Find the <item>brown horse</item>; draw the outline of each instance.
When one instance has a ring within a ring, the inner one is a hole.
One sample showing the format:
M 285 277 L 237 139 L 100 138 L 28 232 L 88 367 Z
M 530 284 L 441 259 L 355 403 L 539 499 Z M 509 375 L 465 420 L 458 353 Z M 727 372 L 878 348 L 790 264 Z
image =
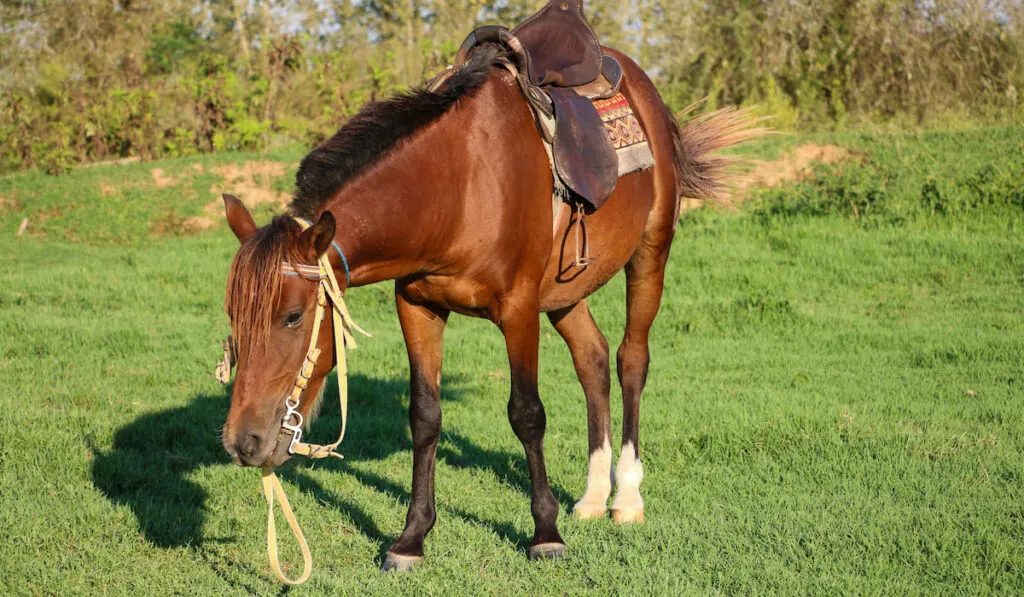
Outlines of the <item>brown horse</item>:
M 543 450 L 546 419 L 537 384 L 540 317 L 544 312 L 568 345 L 587 400 L 590 461 L 587 489 L 573 511 L 580 519 L 604 516 L 614 483 L 619 487 L 611 509 L 618 523 L 642 521 L 645 508 L 638 489 L 643 475 L 638 451 L 640 400 L 649 366 L 648 335 L 660 304 L 666 265 L 683 197 L 714 199 L 722 188 L 724 162 L 710 153 L 755 135 L 741 112 L 723 111 L 693 121 L 682 130 L 643 71 L 621 53 L 606 50 L 621 62 L 625 75 L 622 88 L 648 136 L 657 166 L 622 178 L 607 204 L 585 218 L 594 262 L 582 268 L 573 265 L 570 235 L 576 217 L 568 205 L 552 210 L 553 174 L 531 112 L 510 73 L 493 67 L 498 50 L 483 48 L 437 92 L 422 90 L 370 105 L 302 161 L 297 180 L 297 192 L 288 212 L 259 229 L 241 201 L 225 196 L 227 221 L 242 244 L 229 273 L 226 303 L 238 352 L 238 371 L 223 435 L 225 448 L 237 463 L 251 466 L 278 465 L 289 457 L 277 447 L 286 396 L 303 361 L 316 309 L 316 283 L 280 274 L 282 261 L 312 265 L 327 252 L 344 288 L 394 280 L 398 315 L 407 347 L 411 373 L 409 417 L 414 444 L 412 492 L 405 530 L 389 550 L 383 569 L 406 569 L 423 557 L 425 537 L 435 523 L 434 469 L 442 415 L 439 401 L 444 331 L 450 312 L 491 319 L 504 335 L 511 372 L 508 418 L 527 455 L 535 532 L 529 550 L 530 558 L 562 556 L 565 547 L 556 525 L 558 507 L 548 483 Z M 588 310 L 586 298 L 625 267 L 627 279 L 627 325 L 616 359 L 623 397 L 622 450 L 613 475 L 611 446 L 609 346 Z M 333 362 L 321 358 L 299 405 L 308 421 Z M 318 342 L 324 355 L 333 354 L 331 319 L 324 320 Z M 292 216 L 314 222 L 304 232 Z

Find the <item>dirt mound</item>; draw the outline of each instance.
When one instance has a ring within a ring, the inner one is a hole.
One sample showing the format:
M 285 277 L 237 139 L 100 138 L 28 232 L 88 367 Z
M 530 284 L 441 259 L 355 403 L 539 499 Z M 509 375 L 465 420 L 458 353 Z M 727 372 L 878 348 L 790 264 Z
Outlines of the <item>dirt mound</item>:
M 807 143 L 792 149 L 779 159 L 772 161 L 739 160 L 739 164 L 754 165 L 750 170 L 735 175 L 729 183 L 734 198 L 733 205 L 740 203 L 750 195 L 750 191 L 755 188 L 774 188 L 788 183 L 802 180 L 812 175 L 814 164 L 836 164 L 852 159 L 863 159 L 867 154 L 855 153 L 835 145 L 822 145 Z M 681 205 L 682 212 L 699 208 L 706 204 L 703 200 L 683 198 Z
M 203 208 L 207 216 L 189 217 L 183 224 L 184 228 L 190 232 L 206 230 L 215 226 L 224 219 L 224 209 L 221 197 L 224 192 L 238 197 L 250 209 L 260 204 L 269 203 L 275 204 L 282 209 L 286 207 L 291 195 L 274 189 L 274 183 L 286 174 L 285 164 L 273 161 L 250 161 L 240 165 L 232 164 L 210 168 L 209 172 L 220 175 L 223 179 L 221 183 L 212 185 L 210 191 L 216 197 Z M 200 175 L 204 172 L 202 164 L 195 164 L 191 167 Z
M 0 195 L 0 214 L 5 214 L 11 212 L 23 211 L 24 207 L 23 203 L 12 196 Z
M 812 174 L 813 166 L 818 163 L 835 164 L 857 157 L 865 157 L 834 145 L 820 145 L 809 143 L 797 147 L 778 160 L 767 162 L 758 162 L 753 169 L 739 179 L 738 190 L 742 192 L 756 187 L 773 188 L 789 182 L 799 181 Z
M 151 172 L 155 186 L 158 188 L 165 188 L 173 186 L 178 182 L 175 178 L 168 176 L 162 168 L 154 168 Z
M 184 220 L 181 227 L 187 232 L 198 232 L 210 229 L 216 226 L 216 222 L 211 217 L 203 216 L 193 216 Z
M 279 162 L 267 161 L 251 161 L 240 165 L 233 164 L 211 168 L 210 171 L 219 175 L 223 178 L 223 184 L 211 186 L 211 192 L 217 195 L 216 205 L 219 213 L 223 212 L 220 202 L 220 195 L 226 192 L 236 196 L 243 201 L 246 206 L 251 208 L 264 203 L 274 203 L 284 208 L 290 198 L 289 194 L 274 189 L 274 182 L 285 175 L 285 165 Z

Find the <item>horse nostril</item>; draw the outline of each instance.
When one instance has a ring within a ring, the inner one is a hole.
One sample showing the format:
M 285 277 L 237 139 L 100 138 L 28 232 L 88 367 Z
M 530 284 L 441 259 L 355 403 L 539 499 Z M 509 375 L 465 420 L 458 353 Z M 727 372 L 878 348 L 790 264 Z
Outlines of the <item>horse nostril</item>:
M 248 459 L 253 458 L 259 450 L 260 440 L 260 436 L 255 434 L 249 434 L 241 443 L 239 450 L 240 455 Z

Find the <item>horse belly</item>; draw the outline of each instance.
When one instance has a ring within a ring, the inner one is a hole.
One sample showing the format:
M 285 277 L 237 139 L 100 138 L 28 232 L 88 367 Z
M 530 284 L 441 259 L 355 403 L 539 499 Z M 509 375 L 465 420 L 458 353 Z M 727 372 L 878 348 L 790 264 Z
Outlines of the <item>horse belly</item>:
M 653 203 L 653 173 L 649 170 L 623 177 L 612 195 L 600 210 L 583 218 L 593 262 L 584 267 L 575 267 L 576 243 L 576 229 L 572 219 L 572 209 L 566 204 L 561 205 L 557 214 L 552 251 L 540 290 L 541 310 L 547 312 L 571 306 L 598 290 L 626 265 L 641 241 Z

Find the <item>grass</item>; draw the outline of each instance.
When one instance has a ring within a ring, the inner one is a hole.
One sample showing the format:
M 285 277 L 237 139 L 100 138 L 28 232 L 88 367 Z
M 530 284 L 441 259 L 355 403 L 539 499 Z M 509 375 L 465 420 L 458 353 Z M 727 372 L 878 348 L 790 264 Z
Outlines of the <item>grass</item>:
M 868 155 L 864 160 L 821 169 L 813 180 L 762 192 L 737 213 L 704 211 L 684 215 L 670 261 L 664 305 L 653 332 L 651 373 L 643 404 L 641 447 L 645 465 L 646 525 L 618 528 L 611 521 L 575 522 L 567 514 L 586 482 L 586 409 L 567 350 L 547 323 L 542 338 L 541 392 L 548 410 L 547 460 L 571 556 L 556 563 L 529 564 L 523 550 L 532 532 L 524 457 L 504 417 L 509 376 L 499 333 L 487 322 L 454 317 L 447 334 L 443 432 L 437 474 L 438 523 L 428 540 L 426 565 L 409 576 L 385 576 L 376 572 L 383 552 L 403 527 L 411 474 L 406 358 L 388 287 L 353 290 L 350 306 L 358 321 L 377 335 L 352 354 L 353 394 L 345 461 L 291 466 L 282 477 L 314 551 L 315 574 L 293 594 L 856 594 L 1024 594 L 1024 215 L 1019 188 L 1024 177 L 1024 128 L 919 134 L 815 136 Z M 0 546 L 0 584 L 7 594 L 271 594 L 288 592 L 274 581 L 265 562 L 265 512 L 256 471 L 234 468 L 218 443 L 229 395 L 211 376 L 227 326 L 221 307 L 224 279 L 236 243 L 225 227 L 184 235 L 174 223 L 203 212 L 217 178 L 187 175 L 192 160 L 82 170 L 58 179 L 31 173 L 0 179 Z M 625 292 L 620 276 L 591 300 L 595 316 L 614 346 L 622 336 Z M 751 148 L 752 154 L 771 158 L 807 138 L 785 137 Z M 312 433 L 324 440 L 337 428 L 338 407 L 330 403 Z M 160 165 L 178 184 L 156 189 L 149 172 Z M 207 166 L 258 158 L 236 154 L 202 158 Z M 290 542 L 282 553 L 293 575 L 300 559 Z M 301 153 L 289 150 L 270 157 L 292 164 Z M 22 238 L 13 234 L 26 215 L 32 222 Z M 613 422 L 622 413 L 613 389 Z

